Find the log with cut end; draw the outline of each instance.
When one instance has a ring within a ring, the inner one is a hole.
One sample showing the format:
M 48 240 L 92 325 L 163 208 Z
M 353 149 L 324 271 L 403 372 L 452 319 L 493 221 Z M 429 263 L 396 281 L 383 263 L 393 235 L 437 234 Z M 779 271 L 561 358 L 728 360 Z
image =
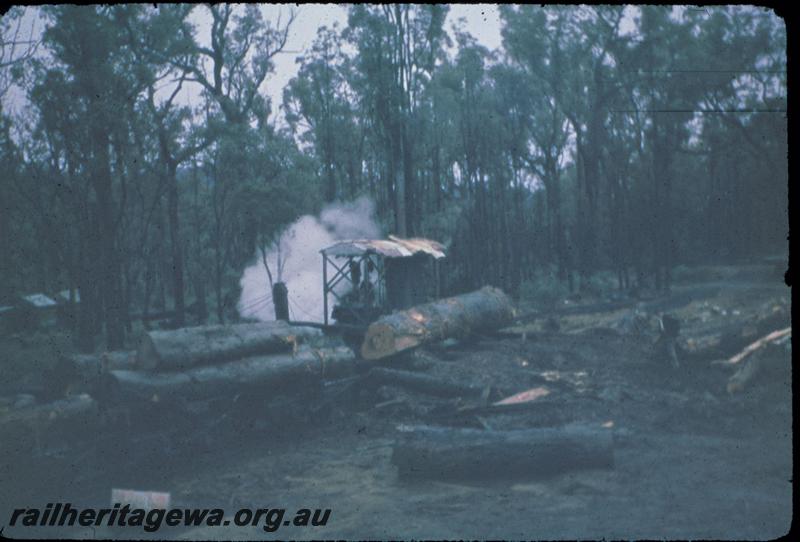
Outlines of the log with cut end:
M 505 431 L 423 426 L 405 427 L 393 449 L 392 461 L 401 477 L 454 480 L 463 479 L 484 479 L 534 477 L 543 477 L 572 470 L 613 468 L 614 462 L 612 433 L 608 428 L 578 425 L 555 428 L 542 428 Z
M 110 371 L 119 400 L 135 400 L 158 401 L 171 398 L 200 399 L 228 394 L 232 397 L 236 394 L 247 389 L 255 389 L 267 394 L 286 386 L 304 385 L 317 382 L 324 378 L 348 374 L 355 370 L 355 355 L 348 347 L 339 347 L 326 349 L 303 348 L 295 354 L 291 353 L 251 357 L 222 364 L 197 367 L 178 372 Z
M 312 337 L 321 336 L 321 331 L 313 328 L 292 326 L 284 322 L 266 322 L 249 324 L 198 326 L 167 331 L 152 331 L 143 335 L 138 346 L 136 357 L 136 369 L 167 371 L 181 370 L 196 366 L 229 361 L 259 355 L 292 351 L 298 344 Z
M 369 360 L 381 359 L 418 346 L 450 338 L 461 338 L 480 331 L 489 331 L 508 326 L 516 315 L 510 299 L 500 290 L 492 287 L 485 287 L 477 291 L 437 301 L 387 315 L 374 322 L 367 330 L 361 350 L 362 358 Z

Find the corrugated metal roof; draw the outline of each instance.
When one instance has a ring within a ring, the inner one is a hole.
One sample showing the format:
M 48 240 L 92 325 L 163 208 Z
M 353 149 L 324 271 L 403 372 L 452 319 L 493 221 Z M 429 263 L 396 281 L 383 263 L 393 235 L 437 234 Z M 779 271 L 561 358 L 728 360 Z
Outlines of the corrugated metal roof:
M 388 240 L 349 240 L 341 241 L 320 251 L 329 256 L 355 256 L 371 252 L 390 258 L 410 257 L 418 253 L 425 253 L 437 259 L 445 258 L 444 246 L 436 241 L 420 238 L 403 239 L 390 235 Z

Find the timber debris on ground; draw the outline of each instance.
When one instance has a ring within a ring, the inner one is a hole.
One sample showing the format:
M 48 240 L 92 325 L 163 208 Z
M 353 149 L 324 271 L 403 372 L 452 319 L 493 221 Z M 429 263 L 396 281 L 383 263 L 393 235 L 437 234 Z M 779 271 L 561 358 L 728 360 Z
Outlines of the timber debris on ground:
M 457 480 L 515 477 L 522 473 L 534 478 L 566 470 L 613 469 L 616 441 L 623 442 L 630 432 L 612 421 L 581 416 L 585 404 L 616 404 L 644 393 L 622 381 L 598 380 L 591 360 L 576 358 L 583 370 L 539 369 L 542 361 L 534 356 L 512 354 L 561 336 L 572 342 L 602 341 L 604 337 L 629 337 L 643 346 L 641 368 L 654 374 L 668 370 L 672 379 L 705 366 L 713 378 L 717 366 L 736 369 L 726 382 L 720 377 L 719 386 L 731 394 L 751 385 L 775 352 L 789 347 L 788 307 L 783 299 L 771 299 L 754 308 L 729 310 L 701 304 L 700 325 L 691 316 L 698 311 L 687 298 L 622 306 L 616 301 L 601 311 L 597 303 L 554 314 L 539 328 L 521 322 L 516 308 L 502 291 L 487 286 L 477 291 L 396 312 L 378 320 L 367 329 L 359 354 L 314 326 L 277 322 L 211 326 L 146 332 L 135 350 L 63 357 L 61 376 L 78 380 L 81 395 L 60 396 L 48 402 L 26 394 L 0 401 L 2 427 L 23 426 L 35 428 L 35 449 L 40 449 L 40 436 L 51 420 L 82 419 L 96 411 L 128 428 L 135 424 L 129 412 L 140 414 L 155 439 L 175 440 L 158 434 L 159 423 L 183 419 L 165 434 L 179 435 L 182 427 L 204 423 L 195 440 L 207 441 L 213 429 L 233 421 L 233 426 L 266 427 L 290 412 L 300 412 L 302 419 L 355 409 L 377 418 L 411 423 L 395 435 L 391 461 L 400 477 Z M 469 360 L 483 352 L 514 360 L 515 373 L 506 365 L 473 367 Z M 679 390 L 663 394 L 670 408 L 685 408 L 689 401 Z M 707 408 L 721 401 L 713 384 L 695 408 Z M 575 355 L 565 351 L 551 355 L 556 367 Z

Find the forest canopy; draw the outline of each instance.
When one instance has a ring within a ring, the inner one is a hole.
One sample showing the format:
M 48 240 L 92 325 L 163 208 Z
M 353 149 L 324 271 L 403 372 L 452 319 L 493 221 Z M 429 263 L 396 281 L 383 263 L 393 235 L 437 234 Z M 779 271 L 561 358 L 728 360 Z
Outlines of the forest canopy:
M 263 89 L 297 19 L 268 20 L 257 5 L 46 6 L 35 8 L 44 28 L 39 37 L 19 32 L 25 9 L 16 7 L 3 16 L 0 53 L 0 303 L 22 293 L 67 291 L 80 302 L 75 335 L 79 347 L 90 351 L 101 337 L 110 350 L 122 346 L 135 314 L 171 310 L 176 324 L 237 319 L 235 303 L 243 268 L 292 221 L 331 202 L 371 197 L 384 233 L 434 238 L 448 245 L 443 291 L 454 294 L 490 284 L 517 295 L 540 274 L 549 275 L 557 287 L 579 291 L 601 270 L 614 273 L 622 290 L 669 288 L 672 269 L 681 264 L 738 261 L 787 252 L 787 200 L 786 33 L 784 22 L 770 10 L 750 7 L 576 7 L 500 6 L 502 47 L 490 52 L 461 26 L 445 27 L 448 5 L 351 5 L 346 26 L 320 27 L 314 44 L 298 58 L 299 70 L 283 91 L 283 103 L 271 103 Z M 21 112 L 8 107 L 12 94 L 27 103 Z M 208 23 L 203 41 L 196 23 L 199 13 Z

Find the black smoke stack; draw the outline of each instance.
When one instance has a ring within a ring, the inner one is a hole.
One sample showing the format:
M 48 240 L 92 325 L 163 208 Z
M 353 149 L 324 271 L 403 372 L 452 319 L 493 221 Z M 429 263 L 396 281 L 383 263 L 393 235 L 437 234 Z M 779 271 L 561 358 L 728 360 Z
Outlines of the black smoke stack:
M 289 321 L 288 290 L 284 282 L 278 282 L 273 285 L 272 294 L 274 309 L 277 320 Z

